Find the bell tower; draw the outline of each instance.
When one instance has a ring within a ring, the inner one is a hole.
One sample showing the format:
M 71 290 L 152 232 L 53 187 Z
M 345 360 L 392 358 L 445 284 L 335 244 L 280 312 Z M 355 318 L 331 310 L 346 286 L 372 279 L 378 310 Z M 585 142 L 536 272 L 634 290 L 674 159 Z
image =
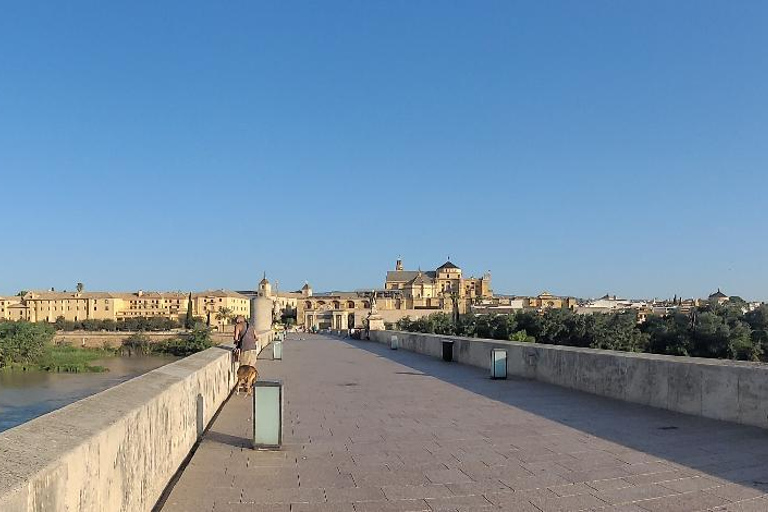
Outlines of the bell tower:
M 263 297 L 270 297 L 272 294 L 272 289 L 271 284 L 266 277 L 266 273 L 264 273 L 263 278 L 259 284 L 259 295 Z

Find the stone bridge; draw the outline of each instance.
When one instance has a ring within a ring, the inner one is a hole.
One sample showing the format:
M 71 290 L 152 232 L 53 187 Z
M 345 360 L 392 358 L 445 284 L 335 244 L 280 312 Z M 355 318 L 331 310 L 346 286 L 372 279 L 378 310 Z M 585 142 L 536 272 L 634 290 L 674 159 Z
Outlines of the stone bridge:
M 271 361 L 266 350 L 259 368 L 262 378 L 281 378 L 286 385 L 285 443 L 281 451 L 250 450 L 251 402 L 243 396 L 228 396 L 232 384 L 227 351 L 209 350 L 124 385 L 68 407 L 0 435 L 0 511 L 43 510 L 282 511 L 591 511 L 621 512 L 724 510 L 735 511 L 768 511 L 768 431 L 759 422 L 761 395 L 758 383 L 765 370 L 763 366 L 709 361 L 704 371 L 697 360 L 660 358 L 656 382 L 665 382 L 666 400 L 656 388 L 653 399 L 638 397 L 633 383 L 643 372 L 622 361 L 617 371 L 606 357 L 628 355 L 589 351 L 566 351 L 592 370 L 577 373 L 566 368 L 570 355 L 543 353 L 510 361 L 510 379 L 490 380 L 482 360 L 487 348 L 478 340 L 454 340 L 457 362 L 446 363 L 433 353 L 446 339 L 400 334 L 401 349 L 391 351 L 387 344 L 328 336 L 291 335 L 284 346 L 283 361 Z M 160 398 L 173 387 L 175 399 L 143 406 L 127 392 L 136 381 Z M 686 392 L 696 400 L 688 415 L 673 409 L 682 401 L 675 364 L 688 364 Z M 98 419 L 105 395 L 131 420 L 131 428 Z M 165 417 L 163 425 L 190 424 L 192 434 L 172 435 L 147 419 Z M 719 404 L 732 421 L 704 418 Z M 603 389 L 592 381 L 602 371 L 608 378 Z M 92 423 L 72 430 L 83 417 L 92 417 Z M 391 333 L 376 333 L 374 338 L 386 343 Z M 573 378 L 558 385 L 542 381 Z M 638 356 L 643 366 L 656 359 Z M 224 403 L 215 417 L 215 402 Z M 634 402 L 645 399 L 655 407 Z

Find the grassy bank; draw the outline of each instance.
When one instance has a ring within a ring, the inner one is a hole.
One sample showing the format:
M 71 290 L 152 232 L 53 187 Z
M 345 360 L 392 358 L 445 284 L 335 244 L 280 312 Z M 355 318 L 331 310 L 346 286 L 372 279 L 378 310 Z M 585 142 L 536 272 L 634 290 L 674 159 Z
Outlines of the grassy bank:
M 166 354 L 184 357 L 208 348 L 213 345 L 210 335 L 212 331 L 204 325 L 200 324 L 174 338 L 158 343 L 152 343 L 148 335 L 142 332 L 135 333 L 123 341 L 122 346 L 115 351 L 106 347 L 101 349 L 87 348 L 78 348 L 68 345 L 53 345 L 54 328 L 49 324 L 22 322 L 0 322 L 0 370 L 42 371 L 53 372 L 102 372 L 107 370 L 100 366 L 92 364 L 95 360 L 117 355 L 137 355 Z
M 96 360 L 105 358 L 115 356 L 115 352 L 111 350 L 74 348 L 70 346 L 47 346 L 42 359 L 38 364 L 39 368 L 45 371 L 60 372 L 102 372 L 107 370 L 104 367 L 91 364 Z
M 115 352 L 111 350 L 79 348 L 68 346 L 62 346 L 46 345 L 39 359 L 32 362 L 19 362 L 11 363 L 3 367 L 2 370 L 23 371 L 44 371 L 51 372 L 84 373 L 103 372 L 108 370 L 100 365 L 92 365 L 93 361 L 115 356 Z

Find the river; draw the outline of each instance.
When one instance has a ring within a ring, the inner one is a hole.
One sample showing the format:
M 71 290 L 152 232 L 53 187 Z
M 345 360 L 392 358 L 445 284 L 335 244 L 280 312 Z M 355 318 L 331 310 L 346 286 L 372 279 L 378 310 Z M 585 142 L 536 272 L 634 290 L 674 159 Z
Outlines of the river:
M 112 357 L 90 363 L 106 367 L 110 371 L 101 373 L 64 373 L 0 371 L 0 432 L 8 429 L 86 397 L 107 389 L 132 378 L 179 359 L 172 356 L 135 356 L 131 357 Z

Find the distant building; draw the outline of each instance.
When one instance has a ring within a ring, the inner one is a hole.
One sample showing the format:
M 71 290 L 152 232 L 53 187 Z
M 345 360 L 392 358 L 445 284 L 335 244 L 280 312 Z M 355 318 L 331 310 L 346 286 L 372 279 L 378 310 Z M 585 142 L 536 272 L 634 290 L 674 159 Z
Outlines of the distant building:
M 13 297 L 0 297 L 0 320 L 11 320 L 11 306 L 17 305 L 21 303 L 21 299 L 18 295 Z
M 407 308 L 428 307 L 435 307 L 439 300 L 426 300 L 430 299 L 445 299 L 456 294 L 459 300 L 465 304 L 459 308 L 466 310 L 467 300 L 492 297 L 491 280 L 490 272 L 486 272 L 481 278 L 470 277 L 466 278 L 462 276 L 462 269 L 449 260 L 434 271 L 408 270 L 403 270 L 402 260 L 398 259 L 396 263 L 396 269 L 387 272 L 385 280 L 385 290 L 402 290 L 404 298 L 408 301 Z
M 721 292 L 722 291 L 718 288 L 716 292 L 710 294 L 707 300 L 711 303 L 723 304 L 729 301 L 729 296 Z
M 383 290 L 375 291 L 377 310 L 386 322 L 394 323 L 401 318 L 408 316 L 415 318 L 438 312 L 452 313 L 455 304 L 461 314 L 469 312 L 473 304 L 479 301 L 493 298 L 490 272 L 486 272 L 482 277 L 464 277 L 462 269 L 449 260 L 433 271 L 405 270 L 402 259 L 397 259 L 394 270 L 387 271 Z M 370 309 L 374 291 L 334 292 L 313 295 L 310 287 L 299 302 L 297 319 L 299 324 L 309 327 L 344 329 L 363 327 L 363 321 Z
M 234 323 L 234 319 L 240 315 L 246 318 L 250 317 L 250 299 L 246 296 L 234 291 L 220 289 L 192 293 L 193 315 L 205 318 L 207 324 L 216 328 L 221 331 L 225 330 L 227 325 Z M 182 300 L 184 307 L 180 312 L 186 315 L 186 300 Z
M 578 303 L 574 297 L 566 296 L 560 296 L 554 295 L 546 291 L 544 291 L 536 296 L 495 296 L 489 300 L 485 299 L 475 302 L 471 308 L 472 312 L 476 314 L 510 314 L 522 310 L 529 310 L 542 312 L 549 309 L 567 309 L 576 310 Z
M 303 296 L 298 302 L 297 309 L 297 323 L 308 328 L 315 327 L 321 329 L 340 329 L 363 328 L 364 320 L 371 309 L 372 303 L 372 292 L 329 292 Z M 387 306 L 385 297 L 377 297 L 377 307 L 380 311 Z
M 490 299 L 483 299 L 475 302 L 471 307 L 472 314 L 513 314 L 521 310 L 530 309 L 530 297 L 508 296 L 495 296 Z
M 605 313 L 609 313 L 625 311 L 631 309 L 633 305 L 632 301 L 620 298 L 615 295 L 607 294 L 597 299 L 588 300 L 587 302 L 579 304 L 574 310 L 578 313 L 584 314 Z
M 572 297 L 556 296 L 546 291 L 545 291 L 535 297 L 531 297 L 529 300 L 529 307 L 537 310 L 556 309 L 573 309 L 576 307 L 577 303 L 576 299 Z
M 299 300 L 304 297 L 312 295 L 312 290 L 307 282 L 301 290 L 284 292 L 278 290 L 276 285 L 274 289 L 271 283 L 267 278 L 265 273 L 261 281 L 259 282 L 257 290 L 246 290 L 238 292 L 251 299 L 259 296 L 270 298 L 273 303 L 273 317 L 279 317 L 285 312 L 292 311 L 297 309 Z
M 0 317 L 9 320 L 21 320 L 53 323 L 60 317 L 70 321 L 78 322 L 88 320 L 113 320 L 118 322 L 128 318 L 143 317 L 161 317 L 179 320 L 186 315 L 190 294 L 182 292 L 156 292 L 140 290 L 134 293 L 89 291 L 75 292 L 58 292 L 52 291 L 29 291 L 22 297 L 14 299 L 0 298 Z M 248 298 L 236 292 L 225 290 L 215 290 L 192 293 L 192 308 L 193 316 L 202 317 L 210 321 L 211 326 L 221 328 L 230 322 L 229 316 L 215 318 L 220 311 L 232 316 L 239 314 L 249 315 L 249 306 Z

